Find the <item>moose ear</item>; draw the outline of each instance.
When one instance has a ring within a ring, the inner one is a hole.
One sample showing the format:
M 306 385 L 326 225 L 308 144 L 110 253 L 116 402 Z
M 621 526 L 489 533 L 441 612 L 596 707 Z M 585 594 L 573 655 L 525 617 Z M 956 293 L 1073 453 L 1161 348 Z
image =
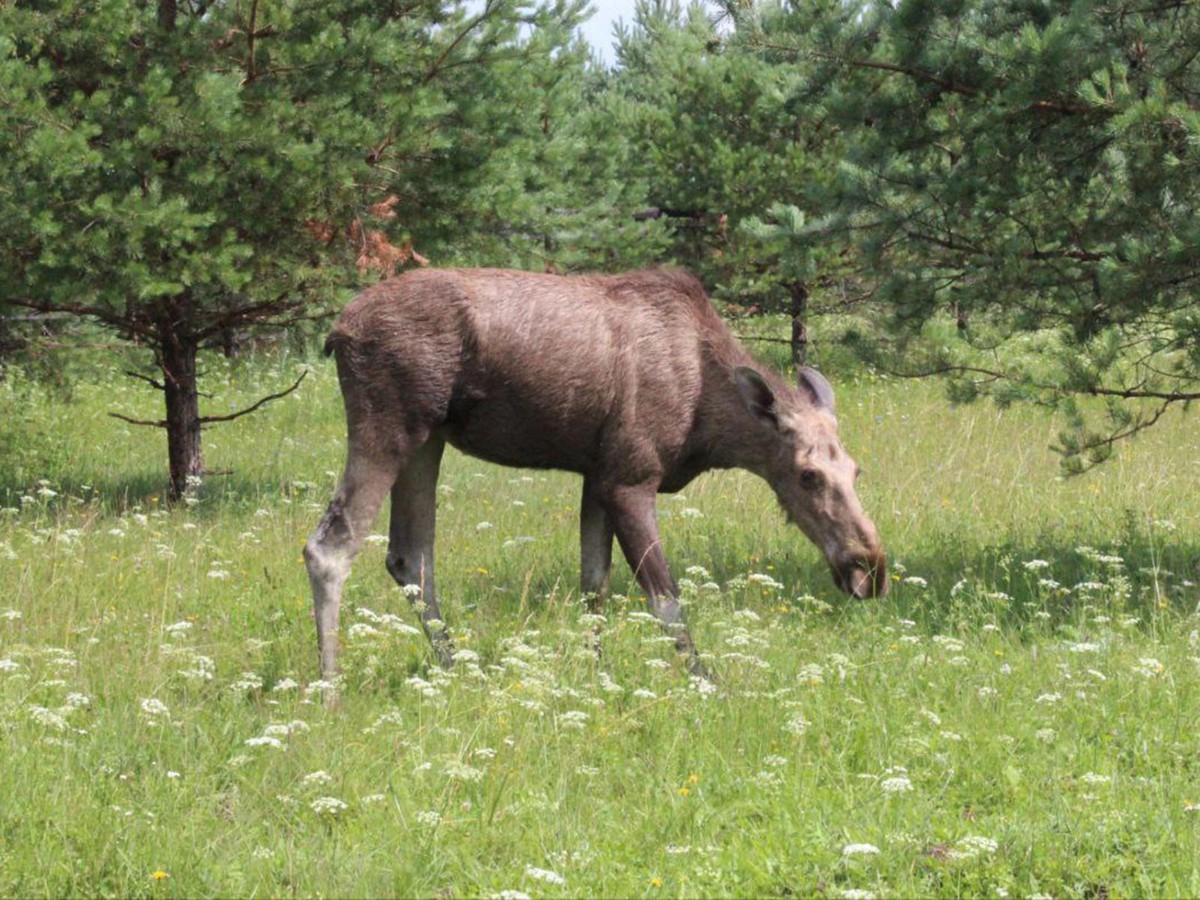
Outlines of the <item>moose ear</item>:
M 828 381 L 816 370 L 807 366 L 803 366 L 798 375 L 798 384 L 801 389 L 806 392 L 814 404 L 819 408 L 825 409 L 832 413 L 836 410 L 833 391 Z
M 745 407 L 756 419 L 772 427 L 778 427 L 778 418 L 775 395 L 761 374 L 749 367 L 739 366 L 734 369 L 733 374 L 734 384 Z

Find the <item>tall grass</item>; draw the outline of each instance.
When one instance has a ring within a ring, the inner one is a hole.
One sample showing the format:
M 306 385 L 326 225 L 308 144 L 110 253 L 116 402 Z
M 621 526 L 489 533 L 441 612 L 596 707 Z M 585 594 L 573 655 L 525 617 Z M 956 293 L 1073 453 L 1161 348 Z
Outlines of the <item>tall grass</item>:
M 439 672 L 404 600 L 384 570 L 382 539 L 368 542 L 347 585 L 343 611 L 344 683 L 336 710 L 323 705 L 301 546 L 328 499 L 343 458 L 343 428 L 333 369 L 316 362 L 301 390 L 257 415 L 206 432 L 205 460 L 214 475 L 196 504 L 164 508 L 161 436 L 109 419 L 111 409 L 154 418 L 153 399 L 113 368 L 59 396 L 14 374 L 0 385 L 0 830 L 0 895 L 608 895 L 1192 895 L 1199 893 L 1198 680 L 1196 438 L 1187 418 L 1166 420 L 1104 469 L 1064 482 L 1050 453 L 1056 422 L 1036 409 L 948 408 L 937 386 L 860 376 L 836 379 L 844 442 L 864 468 L 863 499 L 882 530 L 896 574 L 888 598 L 863 603 L 838 596 L 816 551 L 784 523 L 766 486 L 739 472 L 707 476 L 659 504 L 664 543 L 686 593 L 695 636 L 720 680 L 693 682 L 641 602 L 623 563 L 603 621 L 587 616 L 577 598 L 576 477 L 496 468 L 448 451 L 439 494 L 439 586 L 461 657 L 452 673 Z M 285 356 L 218 365 L 219 403 L 237 405 L 288 383 L 308 360 Z

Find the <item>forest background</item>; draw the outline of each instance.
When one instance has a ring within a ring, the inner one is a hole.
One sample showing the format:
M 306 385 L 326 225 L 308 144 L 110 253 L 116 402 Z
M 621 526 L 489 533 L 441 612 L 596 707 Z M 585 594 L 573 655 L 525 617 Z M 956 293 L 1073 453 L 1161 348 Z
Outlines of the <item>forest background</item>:
M 203 475 L 201 428 L 242 413 L 204 414 L 198 357 L 274 332 L 312 339 L 358 285 L 414 265 L 493 265 L 559 272 L 620 270 L 658 263 L 691 267 L 728 314 L 789 313 L 793 362 L 810 355 L 806 327 L 816 315 L 844 315 L 838 337 L 886 372 L 950 374 L 953 399 L 1029 400 L 1066 411 L 1058 446 L 1069 472 L 1107 459 L 1115 443 L 1200 395 L 1200 317 L 1191 296 L 1200 270 L 1198 192 L 1200 16 L 1192 2 L 751 2 L 639 2 L 632 21 L 618 23 L 609 65 L 579 38 L 584 0 L 453 2 L 74 1 L 7 4 L 0 12 L 0 344 L 7 356 L 74 339 L 129 342 L 145 351 L 131 376 L 163 394 L 162 418 L 141 421 L 167 429 L 171 493 L 178 498 Z

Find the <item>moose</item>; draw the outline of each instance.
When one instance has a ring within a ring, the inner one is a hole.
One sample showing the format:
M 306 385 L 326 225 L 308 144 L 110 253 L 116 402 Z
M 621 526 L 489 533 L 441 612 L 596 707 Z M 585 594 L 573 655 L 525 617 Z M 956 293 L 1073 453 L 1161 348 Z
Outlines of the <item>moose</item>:
M 344 309 L 327 339 L 324 352 L 335 357 L 348 426 L 348 452 L 343 478 L 303 552 L 313 593 L 321 673 L 336 673 L 340 590 L 386 496 L 392 496 L 387 569 L 416 605 L 441 666 L 451 666 L 454 657 L 435 593 L 434 558 L 437 479 L 445 444 L 500 465 L 568 470 L 583 475 L 580 515 L 581 593 L 595 602 L 608 591 L 614 535 L 653 611 L 696 672 L 703 672 L 657 532 L 656 494 L 679 491 L 703 471 L 739 467 L 760 476 L 772 487 L 786 515 L 823 552 L 839 589 L 860 599 L 883 595 L 888 584 L 880 537 L 855 493 L 859 468 L 840 443 L 831 386 L 814 368 L 801 369 L 795 387 L 756 364 L 715 311 L 698 279 L 679 269 L 655 269 L 608 276 L 567 276 L 487 269 L 418 269 L 366 288 Z

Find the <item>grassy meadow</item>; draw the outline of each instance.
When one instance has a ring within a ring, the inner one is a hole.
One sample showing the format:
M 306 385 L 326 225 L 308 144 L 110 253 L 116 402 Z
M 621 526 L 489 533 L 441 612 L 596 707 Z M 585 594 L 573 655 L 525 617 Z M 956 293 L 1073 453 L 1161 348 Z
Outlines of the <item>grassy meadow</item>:
M 157 395 L 122 375 L 124 360 L 57 390 L 10 373 L 0 395 L 0 896 L 830 896 L 1118 897 L 1200 895 L 1200 451 L 1194 420 L 1173 414 L 1101 469 L 1068 482 L 1059 478 L 1053 418 L 1033 408 L 949 407 L 938 385 L 834 374 L 844 441 L 865 470 L 860 489 L 889 549 L 894 584 L 887 598 L 860 603 L 838 595 L 816 550 L 784 522 L 767 487 L 746 473 L 712 473 L 659 503 L 664 545 L 687 598 L 693 634 L 719 680 L 694 682 L 648 613 L 622 560 L 603 621 L 586 614 L 577 594 L 576 476 L 496 468 L 448 450 L 439 495 L 439 587 L 461 660 L 451 673 L 437 670 L 415 616 L 385 570 L 384 518 L 348 580 L 343 609 L 343 689 L 336 709 L 322 702 L 302 545 L 328 500 L 343 460 L 343 423 L 332 365 L 285 353 L 268 358 L 209 362 L 212 412 L 240 406 L 312 369 L 300 390 L 257 414 L 206 432 L 205 461 L 214 474 L 197 500 L 170 510 L 163 504 L 163 435 L 115 421 L 109 411 L 157 418 Z

